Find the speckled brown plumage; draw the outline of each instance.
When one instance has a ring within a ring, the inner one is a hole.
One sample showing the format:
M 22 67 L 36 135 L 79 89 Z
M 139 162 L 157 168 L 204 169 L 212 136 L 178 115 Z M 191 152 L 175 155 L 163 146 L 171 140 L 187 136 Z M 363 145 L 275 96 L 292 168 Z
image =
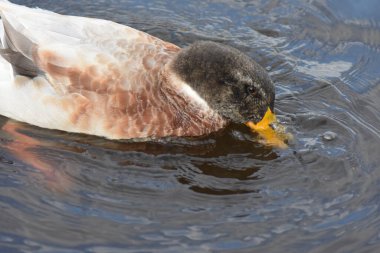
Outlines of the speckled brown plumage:
M 7 44 L 3 46 L 22 55 L 33 62 L 35 70 L 28 73 L 41 73 L 32 76 L 14 72 L 15 78 L 11 77 L 8 84 L 0 84 L 0 93 L 2 85 L 8 89 L 3 91 L 3 96 L 8 95 L 7 101 L 0 102 L 0 114 L 41 127 L 57 129 L 73 132 L 97 135 L 112 139 L 121 139 L 172 136 L 195 136 L 207 134 L 223 127 L 227 123 L 219 114 L 208 107 L 195 101 L 191 95 L 184 92 L 186 84 L 179 80 L 170 68 L 170 62 L 180 50 L 177 46 L 131 28 L 107 21 L 60 15 L 38 9 L 30 9 L 1 1 L 0 10 L 4 25 Z M 67 29 L 59 28 L 62 24 L 67 25 Z M 2 58 L 3 67 L 7 64 Z M 20 111 L 26 106 L 28 110 Z M 65 30 L 73 27 L 73 31 Z M 30 92 L 29 98 L 24 96 Z M 0 71 L 5 72 L 5 66 Z M 23 26 L 28 29 L 19 29 Z M 14 103 L 14 107 L 8 103 Z
M 112 139 L 122 139 L 173 136 L 196 136 L 208 134 L 225 126 L 227 122 L 244 123 L 249 121 L 253 124 L 258 123 L 269 109 L 273 111 L 274 107 L 275 91 L 274 86 L 267 72 L 251 58 L 234 48 L 210 41 L 196 42 L 184 49 L 132 28 L 104 20 L 61 15 L 40 9 L 32 9 L 0 0 L 0 35 L 2 47 L 0 51 L 0 114 L 41 127 L 101 136 Z

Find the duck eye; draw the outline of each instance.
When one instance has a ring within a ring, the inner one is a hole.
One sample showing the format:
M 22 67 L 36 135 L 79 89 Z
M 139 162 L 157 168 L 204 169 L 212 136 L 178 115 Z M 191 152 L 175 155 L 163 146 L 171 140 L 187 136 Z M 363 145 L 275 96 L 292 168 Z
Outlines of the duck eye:
M 256 90 L 255 91 L 255 87 L 251 85 L 247 85 L 246 90 L 249 94 L 254 94 Z

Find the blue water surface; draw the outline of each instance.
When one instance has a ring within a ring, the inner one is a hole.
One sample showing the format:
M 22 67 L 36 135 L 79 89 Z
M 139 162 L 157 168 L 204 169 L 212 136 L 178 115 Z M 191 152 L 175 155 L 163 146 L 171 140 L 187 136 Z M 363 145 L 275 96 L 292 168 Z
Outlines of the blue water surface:
M 380 244 L 380 84 L 380 2 L 376 0 L 353 1 L 325 0 L 186 1 L 131 1 L 127 0 L 97 1 L 48 1 L 16 0 L 19 4 L 47 9 L 61 13 L 107 19 L 136 28 L 183 47 L 197 40 L 213 40 L 236 47 L 253 58 L 267 69 L 276 85 L 276 112 L 280 120 L 294 136 L 294 141 L 286 151 L 263 146 L 244 126 L 232 125 L 220 132 L 201 138 L 184 138 L 135 143 L 116 141 L 43 129 L 11 121 L 0 115 L 0 224 L 0 252 L 272 252 L 372 252 L 379 252 Z M 33 159 L 20 158 L 12 143 L 18 143 L 18 149 L 28 146 L 27 139 L 17 140 L 4 130 L 7 124 L 15 125 L 19 132 L 45 144 L 27 150 Z M 49 168 L 43 172 L 38 167 L 40 161 Z

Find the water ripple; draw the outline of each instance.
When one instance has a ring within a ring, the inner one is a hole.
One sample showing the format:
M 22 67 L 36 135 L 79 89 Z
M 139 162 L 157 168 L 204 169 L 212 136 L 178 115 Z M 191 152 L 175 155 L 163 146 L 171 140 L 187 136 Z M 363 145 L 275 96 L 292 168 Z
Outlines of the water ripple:
M 237 47 L 256 60 L 268 70 L 276 85 L 276 113 L 279 119 L 296 138 L 287 150 L 278 150 L 263 146 L 245 126 L 232 125 L 220 132 L 199 138 L 171 138 L 144 142 L 116 141 L 43 129 L 23 124 L 18 125 L 19 132 L 38 140 L 42 145 L 28 149 L 33 160 L 18 156 L 10 147 L 14 139 L 6 131 L 0 130 L 0 252 L 216 252 L 220 251 L 235 252 L 376 252 L 380 245 L 379 192 L 380 178 L 378 153 L 380 132 L 379 100 L 380 92 L 378 75 L 380 39 L 378 1 L 372 0 L 356 1 L 318 0 L 310 1 L 292 0 L 276 1 L 135 1 L 92 1 L 84 0 L 61 4 L 55 1 L 17 0 L 15 2 L 46 8 L 67 14 L 105 18 L 143 30 L 168 41 L 184 46 L 201 39 L 214 40 Z M 9 120 L 0 116 L 0 128 Z M 39 168 L 32 164 L 44 164 L 45 168 Z

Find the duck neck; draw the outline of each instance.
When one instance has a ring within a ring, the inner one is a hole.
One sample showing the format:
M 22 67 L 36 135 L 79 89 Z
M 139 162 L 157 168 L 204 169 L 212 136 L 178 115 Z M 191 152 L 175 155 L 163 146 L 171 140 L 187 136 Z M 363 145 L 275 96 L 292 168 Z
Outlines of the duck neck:
M 171 69 L 169 64 L 167 64 L 164 69 L 163 76 L 164 83 L 161 85 L 163 93 L 165 94 L 165 98 L 170 106 L 172 111 L 176 112 L 176 115 L 171 123 L 173 124 L 173 128 L 182 131 L 182 135 L 188 136 L 203 135 L 216 131 L 224 127 L 227 122 L 223 117 L 209 107 L 208 103 L 189 85 L 180 79 Z

